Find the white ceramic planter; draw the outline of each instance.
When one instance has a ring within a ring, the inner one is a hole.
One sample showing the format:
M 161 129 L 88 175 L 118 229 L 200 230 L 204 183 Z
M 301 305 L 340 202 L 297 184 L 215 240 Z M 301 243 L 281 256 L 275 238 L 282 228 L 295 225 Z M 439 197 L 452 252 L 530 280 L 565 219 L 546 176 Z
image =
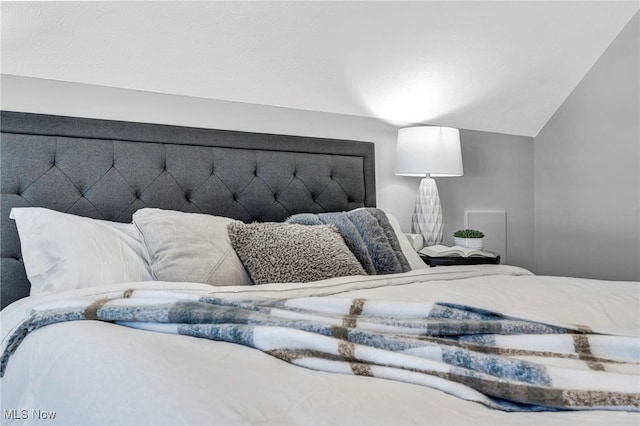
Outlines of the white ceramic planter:
M 467 248 L 477 249 L 481 250 L 483 247 L 483 238 L 464 238 L 454 237 L 454 245 L 458 246 L 469 247 Z

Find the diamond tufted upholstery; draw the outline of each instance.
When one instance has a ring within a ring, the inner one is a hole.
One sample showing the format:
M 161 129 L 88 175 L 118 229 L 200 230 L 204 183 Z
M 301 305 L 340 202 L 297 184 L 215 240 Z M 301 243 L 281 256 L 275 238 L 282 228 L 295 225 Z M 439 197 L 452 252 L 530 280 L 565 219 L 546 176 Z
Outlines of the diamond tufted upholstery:
M 226 216 L 245 221 L 282 221 L 294 213 L 340 211 L 375 205 L 374 155 L 371 143 L 237 132 L 7 112 L 2 112 L 1 159 L 1 289 L 2 307 L 28 294 L 29 286 L 21 259 L 19 238 L 14 223 L 7 218 L 12 207 L 39 206 L 84 216 L 128 223 L 133 213 L 144 206 Z

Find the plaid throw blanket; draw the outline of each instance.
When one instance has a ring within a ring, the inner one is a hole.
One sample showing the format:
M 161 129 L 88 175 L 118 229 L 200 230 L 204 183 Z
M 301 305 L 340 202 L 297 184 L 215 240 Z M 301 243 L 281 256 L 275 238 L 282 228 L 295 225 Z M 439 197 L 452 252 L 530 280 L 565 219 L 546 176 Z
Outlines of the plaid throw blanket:
M 0 361 L 0 374 L 3 375 L 11 354 L 29 332 L 50 324 L 76 320 L 98 320 L 146 330 L 187 335 L 239 344 L 258 349 L 289 363 L 320 371 L 377 377 L 432 387 L 467 400 L 476 401 L 493 408 L 509 411 L 585 410 L 594 409 L 640 411 L 639 340 L 632 337 L 588 334 L 588 330 L 572 329 L 507 317 L 497 313 L 471 307 L 441 303 L 412 303 L 319 297 L 276 300 L 230 301 L 213 297 L 154 290 L 128 290 L 121 297 L 80 303 L 76 299 L 68 307 L 37 310 L 12 334 Z

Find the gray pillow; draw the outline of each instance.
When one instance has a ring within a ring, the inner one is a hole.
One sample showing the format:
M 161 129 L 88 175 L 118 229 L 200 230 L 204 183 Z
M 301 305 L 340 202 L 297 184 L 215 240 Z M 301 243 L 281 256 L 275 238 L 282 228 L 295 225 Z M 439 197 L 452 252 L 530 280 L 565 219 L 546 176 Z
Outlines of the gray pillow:
M 150 267 L 157 280 L 204 283 L 216 286 L 252 284 L 248 274 L 232 247 L 227 232 L 227 225 L 235 221 L 225 217 L 148 208 L 136 211 L 133 216 L 133 222 L 140 231 L 150 257 Z
M 316 214 L 306 213 L 297 214 L 288 218 L 285 222 L 306 225 L 332 224 L 336 226 L 344 239 L 347 246 L 354 254 L 368 274 L 392 274 L 410 271 L 412 268 L 403 252 L 395 231 L 389 221 L 387 216 L 382 210 L 375 208 L 359 208 L 350 211 L 321 213 Z
M 346 245 L 337 228 L 333 225 L 317 225 L 311 226 L 277 223 L 257 223 L 247 224 L 235 222 L 228 225 L 229 237 L 233 247 L 245 266 L 255 284 L 301 282 L 315 281 L 334 277 L 366 274 L 360 263 Z

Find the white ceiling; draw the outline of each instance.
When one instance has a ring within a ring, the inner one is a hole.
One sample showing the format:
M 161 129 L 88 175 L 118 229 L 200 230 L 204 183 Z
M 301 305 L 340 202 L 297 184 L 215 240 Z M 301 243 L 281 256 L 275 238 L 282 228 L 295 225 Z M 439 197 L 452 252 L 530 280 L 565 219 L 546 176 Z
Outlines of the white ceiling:
M 198 97 L 336 113 L 520 135 L 535 136 L 640 7 L 640 2 L 519 2 L 392 2 L 262 2 L 2 2 L 2 74 L 7 74 Z

